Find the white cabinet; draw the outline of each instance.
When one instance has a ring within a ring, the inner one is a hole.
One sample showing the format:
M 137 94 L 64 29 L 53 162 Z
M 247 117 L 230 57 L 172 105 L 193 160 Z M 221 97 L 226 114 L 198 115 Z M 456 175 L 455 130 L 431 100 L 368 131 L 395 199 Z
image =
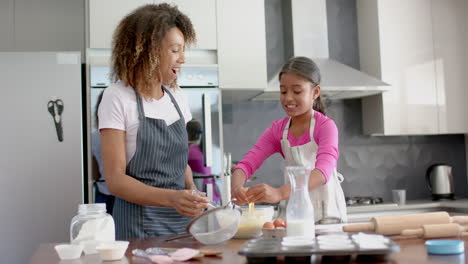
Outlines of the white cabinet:
M 237 89 L 264 90 L 267 84 L 266 59 L 266 41 L 264 0 L 239 0 L 235 1 L 216 1 L 218 34 L 218 55 L 219 77 L 219 87 L 222 89 Z
M 67 1 L 45 0 L 5 0 L 0 2 L 0 51 L 84 51 L 84 5 L 84 1 Z
M 439 107 L 440 133 L 468 133 L 468 127 L 467 116 L 468 110 L 466 103 L 468 96 L 467 88 L 468 80 L 468 54 L 467 50 L 468 44 L 468 33 L 466 29 L 468 26 L 468 1 L 464 0 L 432 0 L 433 35 L 434 39 L 434 56 L 436 79 L 436 85 L 438 93 L 437 97 Z
M 437 1 L 417 0 L 408 1 L 402 0 L 358 0 L 357 4 L 361 69 L 383 80 L 391 85 L 391 90 L 380 95 L 363 98 L 363 128 L 365 134 L 402 135 L 463 133 L 466 129 L 463 102 L 465 98 L 462 84 L 464 76 L 458 71 L 463 71 L 462 59 L 457 57 L 456 53 L 460 51 L 462 43 L 457 35 L 461 33 L 462 24 L 456 25 L 456 11 L 453 5 L 464 0 Z
M 195 29 L 197 37 L 197 41 L 196 45 L 189 48 L 191 49 L 207 49 L 214 50 L 217 48 L 216 27 L 216 7 L 215 0 L 200 0 L 196 1 L 190 0 L 171 0 L 167 1 L 163 0 L 155 0 L 155 3 L 171 3 L 177 5 L 180 11 L 187 15 L 190 19 Z
M 146 4 L 167 2 L 177 5 L 180 10 L 190 18 L 194 26 L 197 36 L 197 45 L 189 48 L 194 49 L 216 49 L 216 28 L 215 5 L 215 0 L 204 0 L 200 1 L 184 0 L 160 1 L 162 0 L 89 0 L 89 48 L 110 49 L 114 30 L 122 18 L 137 8 Z
M 113 33 L 118 24 L 123 17 L 142 5 L 153 3 L 153 0 L 133 0 L 129 1 L 121 0 L 89 0 L 89 48 L 110 49 L 111 47 Z
M 363 123 L 364 133 L 369 134 L 399 135 L 404 134 L 438 134 L 438 109 L 436 93 L 433 39 L 431 25 L 431 6 L 430 1 L 422 0 L 389 0 L 369 1 L 361 0 L 357 2 L 361 70 L 381 79 L 391 85 L 391 90 L 382 94 L 364 98 L 362 102 L 363 106 Z
M 8 51 L 12 49 L 14 41 L 13 40 L 13 32 L 14 16 L 14 12 L 12 12 L 14 9 L 14 0 L 9 0 L 5 1 L 0 1 L 0 33 L 2 37 L 0 39 L 0 51 Z

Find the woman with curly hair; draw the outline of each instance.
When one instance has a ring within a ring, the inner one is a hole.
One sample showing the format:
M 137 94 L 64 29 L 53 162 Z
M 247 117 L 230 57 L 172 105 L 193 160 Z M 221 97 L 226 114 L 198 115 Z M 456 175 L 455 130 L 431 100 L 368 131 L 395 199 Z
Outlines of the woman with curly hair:
M 184 233 L 186 225 L 191 217 L 198 215 L 207 205 L 208 199 L 191 194 L 195 188 L 191 171 L 187 164 L 188 153 L 186 123 L 192 118 L 188 105 L 186 96 L 181 89 L 174 85 L 180 67 L 185 61 L 185 45 L 195 42 L 195 33 L 190 19 L 175 7 L 167 4 L 142 6 L 125 17 L 117 27 L 113 38 L 112 63 L 114 83 L 105 90 L 99 110 L 99 126 L 102 142 L 102 152 L 105 178 L 110 192 L 116 196 L 113 213 L 116 224 L 116 239 L 136 238 Z

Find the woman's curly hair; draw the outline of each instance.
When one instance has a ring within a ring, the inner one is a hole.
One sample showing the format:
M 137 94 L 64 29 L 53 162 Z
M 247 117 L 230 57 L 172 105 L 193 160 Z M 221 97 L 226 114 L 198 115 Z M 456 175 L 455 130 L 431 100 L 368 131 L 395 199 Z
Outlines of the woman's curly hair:
M 115 31 L 113 36 L 112 63 L 112 78 L 114 81 L 121 80 L 127 85 L 133 87 L 140 96 L 149 96 L 152 85 L 158 80 L 161 80 L 161 75 L 158 68 L 160 60 L 161 48 L 162 41 L 169 30 L 176 27 L 182 32 L 185 39 L 185 44 L 193 44 L 196 40 L 196 34 L 190 19 L 175 6 L 164 3 L 156 5 L 151 4 L 140 7 L 122 19 Z

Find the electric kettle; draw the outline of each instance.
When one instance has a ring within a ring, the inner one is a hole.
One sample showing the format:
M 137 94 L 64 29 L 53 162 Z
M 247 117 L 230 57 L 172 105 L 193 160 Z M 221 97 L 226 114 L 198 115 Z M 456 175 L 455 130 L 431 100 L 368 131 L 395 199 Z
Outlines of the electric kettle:
M 448 165 L 444 164 L 433 164 L 427 169 L 426 174 L 426 180 L 428 188 L 432 192 L 432 196 L 433 200 L 448 199 L 454 199 L 454 187 L 453 182 L 452 167 Z

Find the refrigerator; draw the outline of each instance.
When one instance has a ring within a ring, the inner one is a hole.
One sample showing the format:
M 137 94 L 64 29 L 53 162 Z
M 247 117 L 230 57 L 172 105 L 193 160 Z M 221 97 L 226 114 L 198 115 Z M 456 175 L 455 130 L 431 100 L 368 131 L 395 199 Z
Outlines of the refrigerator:
M 0 145 L 0 171 L 2 186 L 0 197 L 1 224 L 0 229 L 0 263 L 28 263 L 30 258 L 41 243 L 64 242 L 69 243 L 69 228 L 72 217 L 77 214 L 79 204 L 83 202 L 83 157 L 81 57 L 80 52 L 0 52 L 0 78 L 2 82 L 2 93 L 0 106 L 1 120 Z

